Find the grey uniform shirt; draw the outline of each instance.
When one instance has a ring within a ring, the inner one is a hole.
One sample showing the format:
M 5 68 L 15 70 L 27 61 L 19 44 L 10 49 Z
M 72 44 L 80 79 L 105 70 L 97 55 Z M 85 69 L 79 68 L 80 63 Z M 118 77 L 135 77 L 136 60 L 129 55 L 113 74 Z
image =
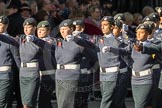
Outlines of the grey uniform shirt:
M 162 29 L 161 28 L 157 29 L 154 33 L 153 36 L 159 40 L 162 41 Z

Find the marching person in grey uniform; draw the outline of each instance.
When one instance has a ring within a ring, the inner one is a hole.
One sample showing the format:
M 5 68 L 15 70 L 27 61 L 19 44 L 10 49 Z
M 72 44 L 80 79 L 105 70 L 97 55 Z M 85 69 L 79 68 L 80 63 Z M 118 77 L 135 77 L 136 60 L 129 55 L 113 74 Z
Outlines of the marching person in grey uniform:
M 161 68 L 162 63 L 160 63 L 160 66 L 158 70 L 161 70 L 157 72 L 155 73 L 158 73 L 159 76 L 155 77 L 159 79 L 158 80 L 157 84 L 154 85 L 158 86 L 159 89 L 155 89 L 157 90 L 155 91 L 157 96 L 155 98 L 156 103 L 154 107 L 159 108 L 161 107 L 162 99 L 161 100 L 162 94 L 162 73 L 161 69 L 162 67 Z M 142 45 L 144 46 L 139 46 L 137 49 L 141 51 L 141 52 L 145 54 L 145 53 L 148 54 L 156 54 L 154 55 L 159 54 L 162 52 L 161 48 L 162 50 L 162 42 L 159 42 L 161 43 L 150 45 L 152 46 L 148 46 Z M 160 58 L 155 58 L 158 59 Z M 160 80 L 159 78 L 160 76 Z M 159 90 L 160 88 L 160 92 Z
M 154 38 L 161 40 L 161 37 L 160 39 L 161 36 L 160 37 L 161 34 L 162 33 L 160 28 L 159 30 L 160 19 L 160 15 L 159 17 L 158 13 L 154 12 L 154 13 L 149 14 L 149 16 L 148 16 L 150 21 L 153 21 L 155 25 L 155 29 L 154 34 L 153 33 Z M 147 17 L 147 19 L 148 19 L 148 18 Z
M 161 54 L 155 53 L 157 54 L 152 54 L 152 55 L 154 59 L 154 64 L 152 68 L 153 72 L 153 96 L 152 103 L 153 107 L 158 107 L 156 108 L 160 107 L 159 103 L 161 103 L 158 101 L 162 100 L 159 98 L 161 98 L 159 94 L 160 94 L 160 90 L 158 88 L 159 81 L 160 77 L 160 73 L 161 69 L 160 68 L 161 58 Z M 160 25 L 155 23 L 158 23 L 160 18 L 159 17 L 155 12 L 155 16 L 153 12 L 153 14 L 151 14 L 151 16 L 144 17 L 146 18 L 143 21 L 144 24 L 148 24 L 150 28 L 151 32 L 150 35 L 149 35 L 147 40 L 151 42 L 152 44 L 156 45 L 160 43 L 161 41 L 161 39 L 160 39 L 156 36 L 160 33 L 155 32 L 158 30 L 158 25 Z
M 162 51 L 162 42 L 158 43 L 160 44 L 155 45 L 155 44 L 151 46 L 147 46 L 143 45 L 142 46 L 138 46 L 137 49 L 142 51 L 142 53 L 153 54 L 157 53 L 161 53 Z M 162 76 L 161 78 L 162 75 L 160 75 L 159 88 L 162 89 Z M 161 67 L 160 66 L 160 68 L 161 68 Z
M 5 16 L 0 16 L 0 33 L 1 31 L 0 38 L 0 108 L 9 108 L 11 103 L 11 96 L 12 92 L 13 82 L 14 69 L 20 67 L 20 58 L 18 48 L 18 43 L 12 38 L 8 36 L 4 33 L 3 33 L 7 28 L 7 26 L 9 22 L 8 18 Z
M 17 101 L 17 106 L 18 108 L 22 108 L 21 98 L 20 93 L 19 78 L 19 68 L 18 68 L 15 66 L 13 66 L 13 71 L 14 69 L 13 74 L 14 72 L 13 77 L 13 91 L 12 95 L 14 95 L 11 97 L 15 97 Z M 8 34 L 7 31 L 8 26 L 9 22 L 9 18 L 8 20 L 7 16 L 3 15 L 1 17 L 0 15 L 1 26 L 0 30 L 0 34 L 7 36 L 11 38 L 14 38 Z M 13 101 L 12 98 L 11 100 Z M 12 101 L 11 104 L 12 106 Z
M 144 108 L 150 104 L 150 100 L 152 99 L 152 94 L 153 80 L 152 75 L 153 75 L 152 71 L 152 67 L 154 63 L 154 61 L 152 57 L 152 55 L 147 54 L 143 54 L 135 47 L 139 45 L 139 44 L 143 44 L 147 46 L 151 45 L 151 43 L 147 40 L 148 36 L 151 32 L 150 27 L 146 24 L 141 24 L 136 28 L 137 36 L 137 40 L 135 44 L 133 49 L 132 50 L 131 55 L 134 62 L 133 61 L 132 74 L 132 78 L 131 83 L 132 87 L 132 91 L 135 104 L 135 108 Z M 109 52 L 115 52 L 115 48 L 110 47 L 109 50 Z M 120 48 L 119 47 L 117 51 L 119 51 L 118 53 L 124 52 L 124 50 Z M 126 51 L 131 51 L 129 50 L 125 50 L 125 53 L 129 53 Z
M 128 73 L 128 68 L 127 64 L 130 64 L 125 62 L 127 62 L 127 60 L 124 60 L 128 57 L 124 57 L 129 55 L 120 55 L 120 59 L 121 57 L 120 62 L 121 62 L 120 65 L 120 71 L 118 75 L 117 83 L 115 94 L 116 98 L 115 99 L 115 107 L 118 108 L 126 108 L 125 102 L 125 98 L 127 94 L 127 90 L 130 79 L 131 74 L 130 73 L 129 71 Z M 120 42 L 119 48 L 124 48 L 128 45 L 126 45 L 121 37 L 122 33 L 122 22 L 120 20 L 116 19 L 115 21 L 115 25 L 113 30 L 113 34 Z
M 161 91 L 158 87 L 160 78 L 161 69 L 161 65 L 162 61 L 161 63 L 162 57 L 161 58 L 162 54 L 158 53 L 154 53 L 155 54 L 152 54 L 153 59 L 154 57 L 154 64 L 152 68 L 153 72 L 153 93 L 152 106 L 158 108 L 162 107 L 161 106 L 162 98 L 161 95 L 160 97 Z M 153 37 L 148 39 L 152 44 L 157 45 L 162 41 L 160 40 L 158 40 L 160 39 L 156 37 L 158 36 L 151 36 L 151 35 L 155 35 L 154 32 L 155 34 L 154 30 L 155 32 L 154 26 L 155 28 L 154 23 L 150 22 L 147 23 L 150 25 L 150 26 L 152 30 L 152 33 L 149 37 Z
M 144 54 L 140 52 L 136 49 L 136 46 L 139 45 L 138 43 L 137 45 L 135 45 L 132 51 L 132 53 L 131 55 L 134 61 L 133 65 L 132 74 L 132 88 L 133 96 L 135 103 L 135 108 L 144 108 L 148 105 L 152 97 L 153 79 L 152 67 L 154 63 L 154 59 L 153 59 L 152 55 L 146 54 Z M 147 40 L 148 36 L 151 32 L 152 31 L 149 26 L 148 24 L 140 24 L 136 29 L 136 35 L 137 39 L 140 43 L 141 44 L 148 46 L 152 45 L 151 44 L 151 42 Z
M 55 49 L 55 55 L 57 63 L 56 76 L 56 93 L 58 108 L 76 108 L 77 101 L 78 101 L 76 97 L 77 96 L 78 88 L 78 82 L 81 70 L 80 67 L 82 59 L 82 57 L 88 57 L 86 58 L 96 59 L 95 52 L 88 48 L 80 46 L 81 45 L 75 44 L 82 38 L 78 38 L 71 35 L 74 29 L 73 25 L 73 21 L 71 19 L 67 19 L 67 20 L 62 21 L 60 25 L 59 24 L 59 28 L 62 38 L 58 39 L 57 40 L 57 45 Z M 71 38 L 73 37 L 73 39 Z
M 155 9 L 158 14 L 160 18 L 160 19 L 159 23 L 158 28 L 155 32 L 157 39 L 161 40 L 162 42 L 162 7 L 156 7 Z
M 122 32 L 120 37 L 117 38 L 124 44 L 132 47 L 134 46 L 132 46 L 135 41 L 135 37 L 136 37 L 134 32 L 133 32 L 130 30 L 129 29 L 128 25 L 125 24 L 126 19 L 123 13 L 119 13 L 115 15 L 114 18 L 116 20 L 120 20 L 118 21 L 122 22 L 122 28 L 121 32 Z M 130 54 L 129 54 L 125 56 L 122 56 L 122 57 L 126 63 L 128 67 L 128 70 L 130 74 L 130 78 L 131 76 L 132 66 L 133 61 Z M 131 84 L 130 81 L 131 83 L 131 78 L 130 79 L 128 88 L 131 88 Z
M 88 99 L 90 95 L 89 95 L 92 90 L 93 80 L 93 74 L 97 71 L 98 67 L 97 63 L 94 58 L 93 60 L 85 57 L 83 57 L 81 63 L 81 72 L 79 80 L 79 88 L 82 88 L 77 92 L 79 92 L 78 95 L 79 103 L 77 104 L 77 108 L 88 108 Z M 75 32 L 74 30 L 73 35 L 78 35 L 82 38 L 88 40 L 86 41 L 91 41 L 91 36 L 84 33 L 85 26 L 83 20 L 76 20 L 72 22 L 75 27 Z
M 115 101 L 115 97 L 116 98 L 114 94 L 115 93 L 115 89 L 117 80 L 118 72 L 119 74 L 120 61 L 120 57 L 119 53 L 114 53 L 107 51 L 109 49 L 108 45 L 109 46 L 116 48 L 120 45 L 120 42 L 116 39 L 112 33 L 114 26 L 114 18 L 111 16 L 104 16 L 101 21 L 101 28 L 104 35 L 105 36 L 100 37 L 96 36 L 95 43 L 97 51 L 98 58 L 100 69 L 100 74 L 101 90 L 102 98 L 100 106 L 100 108 L 115 108 L 115 106 L 113 105 Z
M 41 82 L 39 96 L 38 103 L 38 107 L 41 108 L 52 108 L 51 100 L 54 96 L 55 98 L 55 92 L 54 94 L 55 88 L 55 75 L 56 63 L 54 54 L 54 50 L 44 49 L 43 52 L 41 59 L 39 60 L 40 64 L 40 72 Z M 55 44 L 56 41 L 51 38 L 49 34 L 50 34 L 51 27 L 48 21 L 42 21 L 38 23 L 37 28 L 37 32 L 38 38 L 39 38 L 49 43 L 50 44 Z
M 35 36 L 35 32 L 37 23 L 35 19 L 33 18 L 29 18 L 25 20 L 23 24 L 25 34 L 20 36 L 20 49 L 19 47 L 20 53 L 21 62 L 20 75 L 20 85 L 21 95 L 22 101 L 24 108 L 34 108 L 36 107 L 38 92 L 40 81 L 39 70 L 40 72 L 39 64 L 39 60 L 41 56 L 42 52 L 42 51 L 44 44 L 40 44 L 43 43 L 43 40 L 39 39 Z
M 161 53 L 162 51 L 162 42 L 156 45 L 155 44 L 150 46 L 144 46 L 146 45 L 140 46 L 139 45 L 138 50 L 141 50 L 143 54 L 144 53 L 152 54 L 155 53 Z M 161 72 L 159 84 L 159 88 L 162 89 L 162 72 Z M 161 68 L 161 67 L 160 66 L 160 68 Z
M 128 25 L 125 24 L 126 19 L 123 13 L 119 13 L 114 16 L 114 20 L 120 20 L 122 23 L 122 29 L 121 33 L 122 31 L 122 36 L 121 37 L 123 40 L 125 44 L 129 44 L 129 42 L 134 40 L 135 36 L 135 33 L 130 30 L 129 29 Z
M 9 23 L 9 18 L 8 20 L 7 16 L 3 15 L 1 16 L 0 17 L 0 21 L 1 25 L 0 34 L 8 36 L 10 36 L 7 32 L 8 25 Z

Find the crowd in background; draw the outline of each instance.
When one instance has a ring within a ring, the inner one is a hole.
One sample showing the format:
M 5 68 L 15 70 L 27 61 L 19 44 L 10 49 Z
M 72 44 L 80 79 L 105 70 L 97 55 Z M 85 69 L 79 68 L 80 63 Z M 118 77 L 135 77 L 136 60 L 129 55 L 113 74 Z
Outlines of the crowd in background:
M 113 20 L 119 20 L 119 25 L 118 23 L 117 25 L 115 21 L 113 21 L 114 25 L 118 27 L 119 29 L 130 30 L 133 35 L 134 40 L 135 38 L 135 32 L 139 29 L 144 29 L 138 25 L 144 23 L 144 21 L 148 21 L 147 18 L 148 15 L 153 24 L 154 23 L 158 22 L 160 24 L 158 26 L 153 29 L 153 28 L 147 28 L 149 27 L 143 28 L 147 30 L 146 31 L 146 32 L 150 31 L 154 33 L 154 29 L 159 30 L 160 31 L 162 27 L 162 20 L 157 13 L 155 14 L 155 9 L 157 12 L 157 10 L 150 6 L 146 6 L 139 12 L 132 13 L 128 11 L 121 14 L 125 15 L 124 16 L 124 19 L 119 19 L 120 15 L 115 19 L 115 16 L 121 12 L 113 8 L 113 5 L 112 0 L 103 0 L 101 5 L 100 0 L 19 0 L 12 0 L 8 3 L 4 3 L 4 0 L 0 0 L 0 16 L 4 15 L 8 16 L 9 22 L 7 29 L 7 33 L 12 36 L 15 37 L 20 36 L 18 35 L 24 34 L 24 23 L 28 18 L 32 18 L 36 19 L 37 23 L 40 23 L 42 21 L 48 21 L 50 28 L 50 36 L 53 37 L 60 37 L 59 29 L 65 26 L 64 24 L 68 24 L 70 22 L 65 22 L 63 21 L 66 19 L 78 20 L 78 19 L 83 21 L 85 26 L 84 31 L 85 34 L 96 37 L 101 35 L 102 36 L 104 35 L 102 26 L 104 26 L 103 22 L 105 21 L 112 26 L 110 23 L 111 21 L 111 17 L 109 18 L 111 15 Z M 28 20 L 30 21 L 25 23 L 27 25 L 32 20 Z M 72 23 L 68 25 L 67 26 L 71 27 Z M 61 27 L 59 27 L 59 26 L 61 22 Z M 37 33 L 36 33 L 32 35 L 37 35 Z M 97 80 L 99 80 L 99 77 L 97 77 Z M 155 15 L 159 16 L 157 18 Z M 120 20 L 124 20 L 122 21 L 120 23 Z M 62 20 L 64 23 L 62 25 Z M 160 13 L 160 17 L 162 16 Z M 127 25 L 125 26 L 123 27 L 123 25 Z M 129 27 L 127 28 L 123 28 L 125 27 Z M 154 15 L 150 14 L 153 13 Z M 124 36 L 123 33 L 122 36 Z M 137 100 L 139 100 L 138 97 Z M 68 34 L 71 35 L 73 34 Z
M 10 21 L 10 23 L 8 29 L 8 33 L 13 36 L 15 37 L 15 36 L 23 33 L 23 28 L 22 26 L 23 22 L 26 18 L 33 17 L 39 22 L 44 20 L 48 20 L 50 23 L 52 27 L 51 36 L 56 37 L 58 34 L 58 26 L 62 20 L 69 18 L 72 19 L 84 19 L 84 22 L 86 26 L 85 31 L 85 33 L 92 35 L 102 35 L 102 33 L 100 29 L 100 21 L 103 16 L 107 16 L 111 15 L 113 16 L 118 13 L 120 13 L 120 11 L 115 10 L 113 7 L 112 0 L 103 0 L 103 2 L 101 6 L 100 0 L 19 0 L 11 0 L 11 4 L 4 4 L 3 0 L 0 0 L 0 15 L 7 15 Z M 129 11 L 125 12 L 124 13 L 124 14 L 126 18 L 126 24 L 132 29 L 130 30 L 135 30 L 135 27 L 142 22 L 143 17 L 147 16 L 148 15 L 153 12 L 155 12 L 153 8 L 149 6 L 145 6 L 141 12 L 142 13 L 130 13 Z

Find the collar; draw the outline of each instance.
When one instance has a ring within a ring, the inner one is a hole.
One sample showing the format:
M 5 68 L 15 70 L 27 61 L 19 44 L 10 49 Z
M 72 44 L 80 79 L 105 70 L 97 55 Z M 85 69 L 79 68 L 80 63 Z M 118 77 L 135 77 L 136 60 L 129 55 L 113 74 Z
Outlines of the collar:
M 8 36 L 10 35 L 6 32 L 0 33 L 3 35 Z
M 149 41 L 152 41 L 156 39 L 154 37 L 150 39 L 146 39 Z
M 68 36 L 69 37 L 73 36 L 74 35 L 68 35 L 64 38 L 62 39 L 66 41 Z
M 45 39 L 46 40 L 47 39 L 51 39 L 50 35 L 47 36 L 43 38 L 40 38 L 44 40 Z
M 111 33 L 107 35 L 104 35 L 105 39 L 106 38 L 114 37 L 112 33 Z
M 142 43 L 144 45 L 150 45 L 151 43 L 151 41 L 147 40 L 143 42 L 140 41 L 140 43 Z
M 26 37 L 27 39 L 27 36 L 34 37 L 32 38 L 37 38 L 35 35 L 26 35 Z

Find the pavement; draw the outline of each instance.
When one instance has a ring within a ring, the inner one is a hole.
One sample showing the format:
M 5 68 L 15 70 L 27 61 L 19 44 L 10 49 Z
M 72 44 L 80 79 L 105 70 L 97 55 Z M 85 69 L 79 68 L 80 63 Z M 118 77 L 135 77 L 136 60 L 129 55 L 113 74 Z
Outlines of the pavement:
M 126 108 L 134 108 L 134 103 L 132 98 L 126 98 L 125 102 L 126 104 Z M 89 105 L 88 108 L 99 108 L 100 106 L 100 101 L 91 101 L 90 103 L 89 101 Z
M 101 100 L 96 100 L 92 101 L 89 101 L 88 106 L 88 108 L 99 108 L 100 106 L 100 104 Z M 132 98 L 131 97 L 127 97 L 129 98 L 126 98 L 125 103 L 126 103 L 126 107 L 129 108 L 134 108 L 134 103 Z M 51 103 L 52 101 L 53 108 L 57 108 L 57 104 L 56 100 L 52 100 Z M 13 102 L 13 108 L 16 108 L 16 102 Z

